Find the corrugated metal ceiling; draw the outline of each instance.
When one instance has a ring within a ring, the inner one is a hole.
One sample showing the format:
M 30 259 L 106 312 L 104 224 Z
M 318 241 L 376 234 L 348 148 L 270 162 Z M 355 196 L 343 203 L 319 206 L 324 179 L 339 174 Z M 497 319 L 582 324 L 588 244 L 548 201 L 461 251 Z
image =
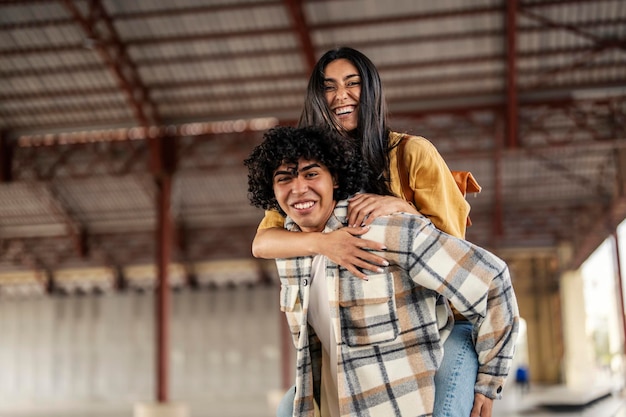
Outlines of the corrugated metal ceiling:
M 468 239 L 501 253 L 528 248 L 551 251 L 564 246 L 573 248 L 572 266 L 580 263 L 626 214 L 624 207 L 624 147 L 626 143 L 626 2 L 619 0 L 487 0 L 473 1 L 357 0 L 127 1 L 99 0 L 33 1 L 0 1 L 0 271 L 106 265 L 120 269 L 134 259 L 153 260 L 157 211 L 154 163 L 175 164 L 172 205 L 176 225 L 174 260 L 184 262 L 250 257 L 250 242 L 262 213 L 248 206 L 242 161 L 270 125 L 295 123 L 301 110 L 308 76 L 316 59 L 331 46 L 348 45 L 363 50 L 378 67 L 385 85 L 394 129 L 428 137 L 439 149 L 453 169 L 472 171 L 484 189 L 477 197 L 470 196 L 473 226 L 468 230 Z M 165 145 L 166 157 L 153 142 L 174 141 Z

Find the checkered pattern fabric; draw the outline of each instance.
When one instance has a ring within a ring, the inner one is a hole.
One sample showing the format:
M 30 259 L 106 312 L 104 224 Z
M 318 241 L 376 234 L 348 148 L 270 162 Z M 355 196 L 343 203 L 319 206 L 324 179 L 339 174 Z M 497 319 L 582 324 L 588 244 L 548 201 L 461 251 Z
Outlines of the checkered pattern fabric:
M 434 376 L 443 355 L 442 346 L 453 324 L 450 303 L 474 324 L 474 338 L 479 360 L 479 370 L 475 390 L 491 398 L 499 398 L 506 377 L 510 368 L 518 328 L 519 312 L 506 264 L 493 254 L 466 241 L 441 232 L 424 216 L 401 213 L 376 219 L 363 238 L 384 243 L 387 249 L 382 255 L 391 263 L 381 274 L 370 274 L 367 281 L 354 277 L 346 270 L 326 260 L 326 280 L 329 291 L 331 325 L 337 339 L 338 375 L 338 391 L 341 416 L 432 416 L 434 399 Z M 276 260 L 281 281 L 280 307 L 286 314 L 297 352 L 296 400 L 294 406 L 294 416 L 315 416 L 314 400 L 319 405 L 322 349 L 319 339 L 307 323 L 312 257 L 300 257 Z M 327 233 L 346 225 L 347 201 L 338 203 L 326 226 Z M 288 217 L 284 227 L 297 232 L 297 226 Z

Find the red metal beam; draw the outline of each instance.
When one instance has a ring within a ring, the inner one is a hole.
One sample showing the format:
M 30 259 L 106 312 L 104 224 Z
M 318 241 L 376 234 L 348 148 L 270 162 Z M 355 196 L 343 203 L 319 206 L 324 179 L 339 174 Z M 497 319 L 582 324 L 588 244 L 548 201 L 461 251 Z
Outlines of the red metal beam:
M 507 69 L 506 86 L 507 115 L 506 120 L 506 137 L 508 148 L 514 148 L 518 147 L 518 109 L 517 86 L 517 16 L 518 0 L 510 0 L 507 2 L 506 19 L 506 53 L 507 57 L 506 64 Z
M 61 222 L 65 224 L 65 229 L 67 236 L 71 239 L 74 244 L 74 248 L 79 258 L 83 259 L 88 256 L 89 249 L 87 239 L 87 232 L 81 222 L 77 220 L 70 210 L 67 204 L 61 198 L 59 193 L 53 185 L 45 183 L 38 187 L 33 186 L 33 194 L 39 194 L 42 190 L 47 198 L 47 204 L 49 211 L 59 218 Z
M 568 266 L 571 269 L 578 269 L 582 264 L 599 246 L 604 240 L 610 236 L 617 227 L 626 217 L 626 197 L 619 197 L 612 202 L 601 214 L 595 217 L 595 222 L 587 231 L 583 239 L 579 243 L 575 245 L 575 252 L 571 262 Z
M 86 41 L 95 48 L 100 57 L 116 79 L 126 98 L 134 114 L 138 125 L 143 126 L 159 123 L 159 116 L 155 105 L 150 99 L 137 70 L 126 51 L 126 46 L 121 42 L 119 37 L 110 17 L 99 0 L 89 0 L 89 16 L 85 17 L 72 0 L 64 0 L 63 3 L 74 19 L 86 34 Z M 107 32 L 103 37 L 96 28 L 99 24 Z
M 0 184 L 3 183 L 10 182 L 12 179 L 13 149 L 13 145 L 8 140 L 4 131 L 0 131 Z
M 304 56 L 307 68 L 309 73 L 313 70 L 316 62 L 316 55 L 310 35 L 309 26 L 304 13 L 301 0 L 284 0 L 285 6 L 287 7 L 292 24 L 293 30 L 297 33 L 302 52 Z
M 503 193 L 503 180 L 502 153 L 504 146 L 503 129 L 502 123 L 496 122 L 494 136 L 495 141 L 493 155 L 494 165 L 493 163 L 494 174 L 494 199 L 493 204 L 494 210 L 494 214 L 492 222 L 492 232 L 491 243 L 494 248 L 498 247 L 500 242 L 504 235 Z
M 564 29 L 578 35 L 583 38 L 591 41 L 598 45 L 605 45 L 603 44 L 619 46 L 623 41 L 606 40 L 590 32 L 584 31 L 579 23 L 574 24 L 570 24 L 562 22 L 556 22 L 546 17 L 530 11 L 528 8 L 522 8 L 518 11 L 523 15 L 540 23 L 544 26 L 553 29 Z
M 170 304 L 171 292 L 168 273 L 174 237 L 174 224 L 171 211 L 172 177 L 176 168 L 176 160 L 177 156 L 175 138 L 170 136 L 165 136 L 148 139 L 150 151 L 150 167 L 155 181 L 157 197 L 157 251 L 156 255 L 158 280 L 157 279 L 156 315 L 157 353 L 156 357 L 157 373 L 157 389 L 156 394 L 158 403 L 166 403 L 169 399 L 170 331 Z
M 156 313 L 156 332 L 157 352 L 156 356 L 157 384 L 156 397 L 158 402 L 165 403 L 169 400 L 169 374 L 170 352 L 170 315 L 171 293 L 168 274 L 169 261 L 171 256 L 172 234 L 171 202 L 172 180 L 171 175 L 162 175 L 156 179 L 158 220 L 156 237 L 158 242 L 157 255 L 158 271 Z
M 243 10 L 248 11 L 257 8 L 263 8 L 277 6 L 284 4 L 279 0 L 266 0 L 264 1 L 255 1 L 239 2 L 228 4 L 197 6 L 186 7 L 166 8 L 128 12 L 113 13 L 111 16 L 114 20 L 133 20 L 151 18 L 170 18 L 174 16 L 196 15 L 201 14 L 208 14 L 232 11 L 239 11 Z

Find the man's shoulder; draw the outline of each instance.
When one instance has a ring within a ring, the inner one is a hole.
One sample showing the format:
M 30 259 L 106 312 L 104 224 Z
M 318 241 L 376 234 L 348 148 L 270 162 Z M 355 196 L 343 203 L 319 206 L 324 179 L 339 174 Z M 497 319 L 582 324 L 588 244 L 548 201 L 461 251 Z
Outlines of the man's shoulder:
M 373 221 L 370 225 L 370 230 L 375 229 L 380 229 L 383 231 L 386 229 L 401 229 L 406 231 L 415 230 L 420 230 L 424 228 L 434 227 L 429 219 L 421 214 L 408 213 L 404 212 L 399 212 L 388 215 L 379 217 L 373 220 Z

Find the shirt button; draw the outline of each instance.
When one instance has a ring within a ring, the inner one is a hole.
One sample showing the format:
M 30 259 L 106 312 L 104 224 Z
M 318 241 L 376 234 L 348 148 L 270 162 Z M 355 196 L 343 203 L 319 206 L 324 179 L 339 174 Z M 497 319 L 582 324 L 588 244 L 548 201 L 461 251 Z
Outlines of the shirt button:
M 304 278 L 306 279 L 303 279 L 303 286 L 307 286 L 308 284 L 308 279 Z
M 496 392 L 499 394 L 500 394 L 502 390 L 502 386 L 500 386 L 498 387 Z

